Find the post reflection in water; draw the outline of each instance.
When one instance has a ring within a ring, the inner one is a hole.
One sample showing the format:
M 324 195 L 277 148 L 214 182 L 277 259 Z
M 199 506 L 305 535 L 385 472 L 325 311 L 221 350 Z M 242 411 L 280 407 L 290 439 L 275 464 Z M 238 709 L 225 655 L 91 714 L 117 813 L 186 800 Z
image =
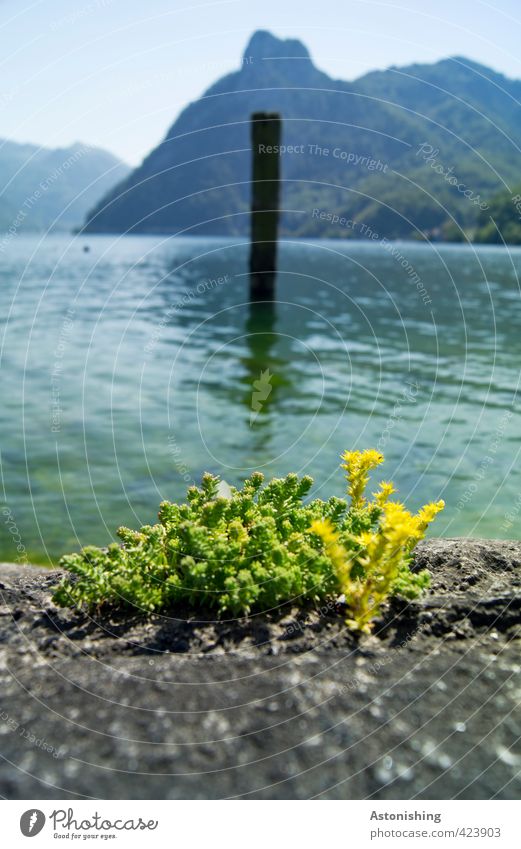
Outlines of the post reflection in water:
M 276 353 L 278 335 L 276 329 L 277 318 L 276 313 L 276 305 L 273 301 L 253 302 L 249 305 L 245 336 L 246 350 L 241 362 L 245 370 L 244 377 L 243 403 L 247 411 L 247 420 L 252 438 L 252 448 L 260 450 L 265 449 L 269 444 L 273 431 L 273 414 L 277 404 L 277 397 L 283 386 L 287 386 L 288 382 L 285 376 L 286 364 L 280 355 L 280 350 Z

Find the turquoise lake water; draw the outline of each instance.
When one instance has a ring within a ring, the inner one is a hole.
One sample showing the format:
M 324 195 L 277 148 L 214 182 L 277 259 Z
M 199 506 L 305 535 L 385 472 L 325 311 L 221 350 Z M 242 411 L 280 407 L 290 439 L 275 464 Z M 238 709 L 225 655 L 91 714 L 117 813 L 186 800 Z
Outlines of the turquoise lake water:
M 520 292 L 521 250 L 334 241 L 282 243 L 275 309 L 248 309 L 247 243 L 228 239 L 75 236 L 15 237 L 1 255 L 0 286 L 2 406 L 0 410 L 3 519 L 0 532 L 0 555 L 4 560 L 20 556 L 42 563 L 55 563 L 61 553 L 89 543 L 106 544 L 119 524 L 134 526 L 154 521 L 159 501 L 180 499 L 206 468 L 237 484 L 254 468 L 276 477 L 293 470 L 315 477 L 314 494 L 323 497 L 344 492 L 338 457 L 344 448 L 380 447 L 388 460 L 381 477 L 392 478 L 410 507 L 443 497 L 448 505 L 433 529 L 433 534 L 517 538 L 521 513 L 520 427 L 517 398 L 520 370 Z

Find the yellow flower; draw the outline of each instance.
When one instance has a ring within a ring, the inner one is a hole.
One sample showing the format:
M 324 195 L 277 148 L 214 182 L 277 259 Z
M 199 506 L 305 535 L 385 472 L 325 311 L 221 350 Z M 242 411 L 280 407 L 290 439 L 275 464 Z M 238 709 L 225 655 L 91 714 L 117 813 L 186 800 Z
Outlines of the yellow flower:
M 431 523 L 438 513 L 444 509 L 445 505 L 444 501 L 440 499 L 440 501 L 427 504 L 420 509 L 418 513 L 418 519 L 421 527 L 424 532 L 430 523 Z
M 396 492 L 395 488 L 392 482 L 388 482 L 382 481 L 380 484 L 380 491 L 376 493 L 375 500 L 378 506 L 382 507 L 388 500 L 392 494 Z
M 358 538 L 361 544 L 366 548 L 373 542 L 375 538 L 375 534 L 370 531 L 361 532 Z
M 346 471 L 346 477 L 349 483 L 348 492 L 351 498 L 353 506 L 360 507 L 364 502 L 364 494 L 369 478 L 368 472 L 375 468 L 383 462 L 384 458 L 382 454 L 376 450 L 372 449 L 362 451 L 347 451 L 343 453 L 342 458 L 343 461 L 342 466 Z
M 349 613 L 347 627 L 366 633 L 370 632 L 372 621 L 395 586 L 407 565 L 412 550 L 418 541 L 422 539 L 429 524 L 444 507 L 443 501 L 427 504 L 415 515 L 409 512 L 401 502 L 389 500 L 395 489 L 392 483 L 385 481 L 381 483 L 372 503 L 367 503 L 364 494 L 368 481 L 368 472 L 383 463 L 383 456 L 376 450 L 362 451 L 345 451 L 342 458 L 353 506 L 361 511 L 360 516 L 370 517 L 374 506 L 380 507 L 381 513 L 376 523 L 370 518 L 371 529 L 361 530 L 354 536 L 359 546 L 357 553 L 352 555 L 357 564 L 356 576 L 352 578 L 352 563 L 346 550 L 340 541 L 340 534 L 329 519 L 313 521 L 310 530 L 322 539 L 325 552 L 329 556 L 336 575 L 339 589 L 344 595 Z
M 340 542 L 339 534 L 334 527 L 330 520 L 326 519 L 313 521 L 309 529 L 313 533 L 314 533 L 322 539 L 326 553 L 330 558 L 334 568 L 340 587 L 343 588 L 349 579 L 349 574 L 351 566 L 346 550 Z

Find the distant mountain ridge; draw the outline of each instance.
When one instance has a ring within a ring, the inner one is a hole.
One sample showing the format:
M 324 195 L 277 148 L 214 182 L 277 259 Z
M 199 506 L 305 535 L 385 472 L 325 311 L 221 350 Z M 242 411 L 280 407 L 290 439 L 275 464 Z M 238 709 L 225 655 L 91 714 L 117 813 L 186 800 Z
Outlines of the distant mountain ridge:
M 0 139 L 0 231 L 46 231 L 50 229 L 69 231 L 81 225 L 89 209 L 115 185 L 128 175 L 131 168 L 108 151 L 78 143 L 66 148 L 51 149 Z
M 215 82 L 202 97 L 183 109 L 163 140 L 138 167 L 106 195 L 87 217 L 86 230 L 93 232 L 125 232 L 247 235 L 251 169 L 250 116 L 253 111 L 279 111 L 283 119 L 283 143 L 294 148 L 282 155 L 282 233 L 297 236 L 360 237 L 360 226 L 387 238 L 448 234 L 458 227 L 474 228 L 486 199 L 519 178 L 521 162 L 521 83 L 459 56 L 429 64 L 371 72 L 350 83 L 333 79 L 315 67 L 305 46 L 297 40 L 281 40 L 263 30 L 252 35 L 239 69 Z M 340 217 L 351 224 L 338 225 Z
M 487 209 L 480 216 L 477 229 L 474 235 L 474 241 L 481 243 L 521 245 L 521 185 L 517 184 L 511 190 L 500 192 L 491 199 Z

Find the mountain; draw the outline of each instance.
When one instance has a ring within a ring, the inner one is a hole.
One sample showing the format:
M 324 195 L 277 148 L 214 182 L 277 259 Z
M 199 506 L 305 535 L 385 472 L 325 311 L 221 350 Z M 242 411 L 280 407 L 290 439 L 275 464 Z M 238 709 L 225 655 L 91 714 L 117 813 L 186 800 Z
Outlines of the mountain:
M 521 162 L 521 84 L 460 56 L 429 64 L 372 72 L 351 83 L 332 79 L 315 67 L 305 46 L 297 40 L 281 40 L 261 30 L 250 39 L 239 70 L 220 79 L 201 98 L 185 107 L 163 140 L 138 167 L 104 197 L 88 216 L 85 229 L 92 232 L 120 232 L 218 234 L 247 234 L 251 167 L 249 115 L 256 111 L 279 111 L 283 119 L 283 144 L 293 149 L 282 154 L 282 233 L 299 236 L 357 237 L 373 232 L 389 238 L 447 234 L 457 229 L 451 217 L 463 228 L 473 228 L 488 198 L 519 173 Z M 335 216 L 345 218 L 348 223 L 339 224 Z
M 130 168 L 109 152 L 77 143 L 65 149 L 47 149 L 28 144 L 22 144 L 0 139 L 0 231 L 13 230 L 45 231 L 49 229 L 70 230 L 81 225 L 87 213 L 104 195 L 129 174 Z
M 512 191 L 506 190 L 497 194 L 491 199 L 487 210 L 483 212 L 478 220 L 478 225 L 474 237 L 474 241 L 482 243 L 521 245 L 521 185 L 518 184 Z

